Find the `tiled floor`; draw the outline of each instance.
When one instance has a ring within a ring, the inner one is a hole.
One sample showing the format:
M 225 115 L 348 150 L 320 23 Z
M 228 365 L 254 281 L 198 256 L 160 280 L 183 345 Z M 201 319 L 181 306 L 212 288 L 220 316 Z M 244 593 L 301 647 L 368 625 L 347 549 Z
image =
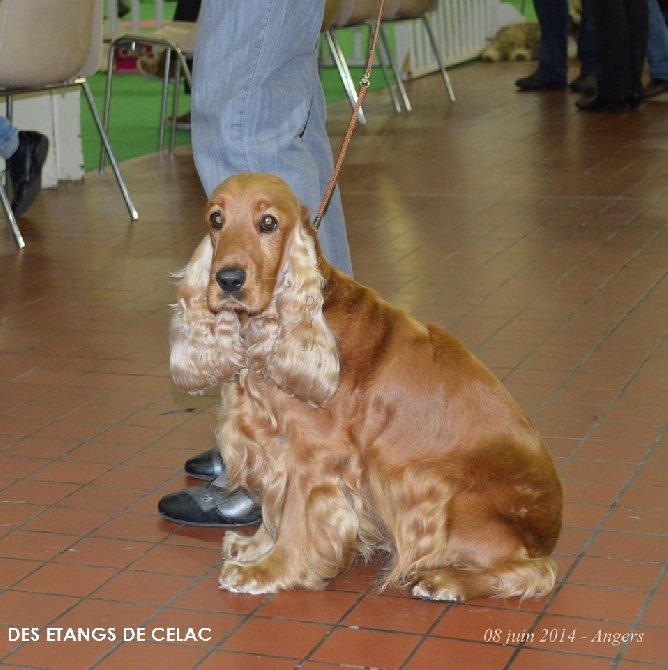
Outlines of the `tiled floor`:
M 200 220 L 203 198 L 187 149 L 173 161 L 150 156 L 123 165 L 142 219 L 130 225 L 114 181 L 96 177 L 44 193 L 22 224 L 28 247 L 18 254 L 8 231 L 0 236 L 0 411 L 0 661 L 1 667 L 124 670 L 153 668 L 318 669 L 347 668 L 569 670 L 668 668 L 668 510 L 668 341 L 668 230 L 668 101 L 656 101 L 629 115 L 586 115 L 576 111 L 569 93 L 517 94 L 512 84 L 527 66 L 474 64 L 451 72 L 458 100 L 450 105 L 437 76 L 410 85 L 414 112 L 396 116 L 382 93 L 367 100 L 369 123 L 356 134 L 341 179 L 357 278 L 418 317 L 445 325 L 502 378 L 540 428 L 559 467 L 566 493 L 565 526 L 558 546 L 559 584 L 543 601 L 482 601 L 461 605 L 418 601 L 396 592 L 374 593 L 375 566 L 358 566 L 322 591 L 259 597 L 219 592 L 216 583 L 222 530 L 184 528 L 160 519 L 155 510 L 159 496 L 191 483 L 180 470 L 184 459 L 210 447 L 215 393 L 193 398 L 176 390 L 167 370 L 167 327 L 174 291 L 168 273 L 181 267 L 204 232 Z M 331 109 L 330 129 L 337 148 L 349 113 L 343 102 Z M 95 633 L 96 641 L 49 641 L 67 627 Z

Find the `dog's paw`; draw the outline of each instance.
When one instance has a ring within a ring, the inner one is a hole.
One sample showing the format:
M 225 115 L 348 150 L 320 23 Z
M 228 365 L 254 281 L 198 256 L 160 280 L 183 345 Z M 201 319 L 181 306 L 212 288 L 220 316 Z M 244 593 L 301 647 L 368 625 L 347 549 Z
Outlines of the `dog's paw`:
M 441 587 L 436 589 L 433 585 L 423 582 L 419 582 L 412 587 L 412 595 L 418 598 L 431 600 L 455 602 L 461 602 L 463 599 L 462 595 L 455 590 L 448 588 Z
M 256 566 L 250 566 L 230 561 L 226 561 L 221 570 L 218 582 L 220 589 L 236 593 L 241 593 L 257 595 L 258 594 L 275 593 L 278 589 L 276 585 L 270 582 L 262 570 Z
M 273 543 L 266 541 L 266 537 L 257 533 L 254 535 L 246 535 L 233 531 L 227 531 L 223 539 L 222 552 L 222 557 L 226 560 L 230 559 L 239 562 L 248 562 L 256 560 L 269 551 Z
M 428 571 L 418 574 L 411 580 L 412 586 L 412 595 L 419 598 L 432 600 L 454 602 L 461 602 L 465 600 L 465 596 L 463 588 L 459 580 L 453 577 L 450 570 L 444 569 L 445 570 Z

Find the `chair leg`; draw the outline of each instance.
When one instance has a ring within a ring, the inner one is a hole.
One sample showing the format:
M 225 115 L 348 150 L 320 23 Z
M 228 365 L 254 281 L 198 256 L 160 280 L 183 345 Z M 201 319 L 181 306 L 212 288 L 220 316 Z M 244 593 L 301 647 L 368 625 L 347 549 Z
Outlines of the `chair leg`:
M 328 29 L 325 33 L 328 45 L 343 84 L 352 107 L 354 108 L 358 100 L 357 92 L 354 85 L 350 71 L 333 29 Z M 362 109 L 360 107 L 358 118 L 359 124 L 366 124 L 366 119 Z
M 103 127 L 106 135 L 108 131 L 110 114 L 110 106 L 112 83 L 116 49 L 116 43 L 112 41 L 109 47 L 106 84 L 105 89 L 105 95 L 103 113 Z M 105 152 L 106 148 L 103 141 L 100 150 L 99 171 L 104 172 L 107 154 Z
M 4 188 L 0 184 L 0 199 L 2 202 L 2 206 L 6 215 L 8 224 L 13 234 L 19 249 L 25 248 L 25 243 L 19 228 L 8 198 Z
M 447 72 L 445 67 L 431 26 L 426 16 L 423 16 L 422 19 L 424 24 L 431 44 L 432 50 L 439 66 L 444 83 L 450 99 L 454 103 L 456 100 L 453 89 Z
M 165 68 L 163 77 L 160 116 L 158 134 L 158 153 L 162 152 L 164 144 L 164 133 L 166 118 L 167 102 L 170 79 L 170 71 L 172 51 L 169 47 L 165 52 Z
M 128 210 L 130 214 L 131 220 L 137 220 L 139 216 L 130 197 L 127 187 L 122 177 L 121 173 L 109 142 L 107 134 L 98 113 L 93 96 L 85 79 L 79 82 L 83 90 L 106 153 L 109 158 L 110 163 Z
M 170 155 L 174 156 L 175 151 L 176 127 L 178 112 L 178 105 L 180 92 L 181 78 L 181 70 L 182 66 L 179 60 L 176 65 L 175 72 L 174 86 L 172 98 L 172 115 L 170 125 L 170 129 L 171 133 L 170 138 Z
M 402 109 L 387 75 L 385 61 L 388 62 L 392 71 L 406 111 L 411 111 L 412 107 L 409 99 L 400 73 L 392 55 L 389 45 L 389 41 L 383 23 L 381 22 L 379 33 L 379 54 L 381 65 L 388 89 L 389 89 L 396 112 L 400 113 Z

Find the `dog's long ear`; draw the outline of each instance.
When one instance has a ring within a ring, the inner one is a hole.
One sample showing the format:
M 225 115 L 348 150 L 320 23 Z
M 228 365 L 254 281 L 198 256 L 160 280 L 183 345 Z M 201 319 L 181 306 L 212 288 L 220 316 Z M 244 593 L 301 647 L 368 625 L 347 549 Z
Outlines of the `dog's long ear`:
M 324 406 L 337 389 L 339 376 L 339 359 L 335 338 L 328 326 L 323 315 L 323 279 L 317 268 L 317 260 L 314 241 L 305 230 L 301 221 L 297 221 L 286 250 L 286 255 L 274 293 L 272 303 L 262 318 L 271 333 L 269 346 L 258 366 L 276 384 L 290 394 L 314 406 Z M 251 355 L 255 354 L 254 347 L 249 347 Z
M 181 388 L 191 393 L 199 392 L 228 380 L 245 365 L 245 350 L 239 331 L 241 326 L 235 313 L 224 311 L 216 315 L 208 309 L 206 295 L 214 249 L 210 239 L 207 235 L 197 248 L 185 269 L 175 275 L 180 278 L 177 293 L 178 298 L 170 324 L 170 367 L 175 383 Z

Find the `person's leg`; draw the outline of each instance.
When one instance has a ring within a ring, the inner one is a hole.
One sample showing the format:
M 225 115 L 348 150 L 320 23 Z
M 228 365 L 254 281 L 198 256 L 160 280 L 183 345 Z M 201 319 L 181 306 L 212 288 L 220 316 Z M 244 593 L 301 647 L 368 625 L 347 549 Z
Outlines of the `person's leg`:
M 174 11 L 173 20 L 177 21 L 196 22 L 200 11 L 201 0 L 178 0 Z
M 19 130 L 5 117 L 0 115 L 0 154 L 3 158 L 8 159 L 15 153 L 19 146 Z
M 193 76 L 192 118 L 193 122 L 193 154 L 200 178 L 207 194 L 226 177 L 239 172 L 258 171 L 276 174 L 285 179 L 312 214 L 316 212 L 323 194 L 323 187 L 331 173 L 332 157 L 324 127 L 324 104 L 318 75 L 315 49 L 324 11 L 324 0 L 297 0 L 287 3 L 277 0 L 257 0 L 251 3 L 235 0 L 220 2 L 205 0 L 202 4 Z M 320 237 L 325 255 L 344 272 L 351 272 L 346 232 L 341 208 L 335 200 L 323 220 Z
M 568 0 L 534 0 L 534 5 L 540 26 L 541 34 L 538 56 L 539 65 L 536 71 L 530 75 L 519 79 L 515 82 L 517 87 L 523 91 L 535 91 L 564 88 L 567 84 L 568 64 L 568 27 L 569 23 L 568 8 Z
M 662 94 L 668 92 L 668 28 L 662 12 L 657 0 L 648 0 L 648 7 L 649 25 L 647 51 L 647 59 L 649 67 L 650 81 L 644 89 L 643 98 L 652 98 Z
M 534 0 L 535 9 L 541 29 L 541 39 L 538 56 L 539 64 L 539 70 L 547 80 L 554 82 L 565 83 L 567 78 L 568 66 L 568 53 L 567 49 L 568 35 L 568 0 Z
M 597 87 L 599 99 L 625 99 L 631 95 L 631 80 L 629 56 L 630 52 L 629 35 L 624 0 L 592 0 L 592 15 L 595 22 L 598 50 Z
M 643 92 L 642 75 L 647 52 L 649 25 L 649 9 L 647 0 L 625 0 L 626 18 L 629 36 L 629 95 L 640 98 Z
M 581 11 L 581 22 L 578 35 L 578 58 L 581 64 L 580 76 L 583 77 L 595 76 L 597 64 L 596 35 L 595 28 L 591 11 L 591 0 L 582 0 Z

